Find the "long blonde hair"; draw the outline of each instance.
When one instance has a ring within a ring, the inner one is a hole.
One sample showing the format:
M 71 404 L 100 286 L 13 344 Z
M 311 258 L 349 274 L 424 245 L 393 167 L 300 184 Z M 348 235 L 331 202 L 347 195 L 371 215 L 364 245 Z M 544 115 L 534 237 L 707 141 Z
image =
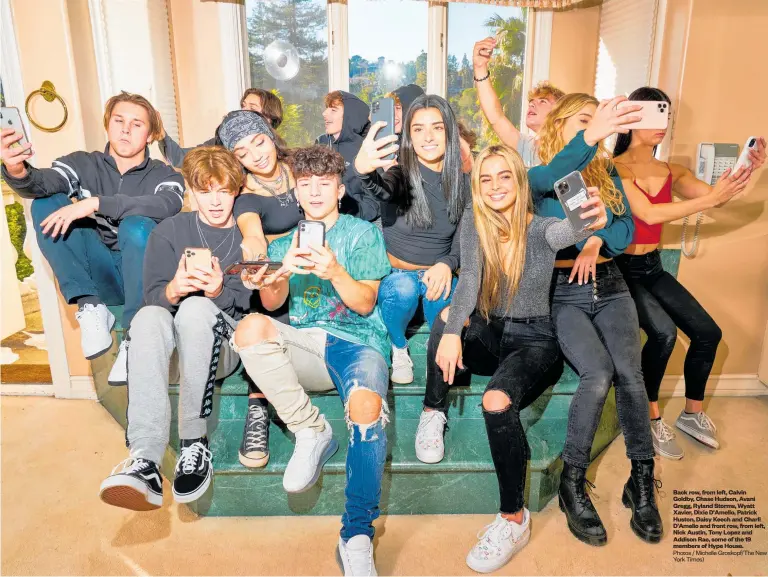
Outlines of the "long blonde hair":
M 581 93 L 572 93 L 564 96 L 558 101 L 547 116 L 539 135 L 539 156 L 543 164 L 548 164 L 566 146 L 563 136 L 563 126 L 566 120 L 576 114 L 585 106 L 589 104 L 598 105 L 598 100 L 589 95 Z M 603 141 L 599 141 L 598 149 L 593 159 L 581 173 L 587 186 L 598 187 L 601 198 L 607 207 L 616 215 L 624 214 L 625 210 L 621 192 L 617 189 L 610 175 L 614 168 L 612 161 Z
M 502 301 L 502 290 L 506 289 L 507 297 L 506 301 L 509 306 L 522 278 L 525 262 L 527 231 L 529 217 L 533 212 L 533 204 L 528 181 L 526 169 L 520 156 L 515 150 L 503 145 L 495 145 L 483 149 L 475 159 L 472 174 L 472 196 L 474 217 L 482 258 L 482 276 L 480 293 L 478 297 L 477 309 L 486 320 Z M 518 195 L 512 210 L 511 224 L 503 214 L 489 207 L 484 201 L 480 183 L 481 171 L 484 161 L 494 156 L 503 157 L 513 175 Z M 508 244 L 508 249 L 502 250 L 504 244 Z

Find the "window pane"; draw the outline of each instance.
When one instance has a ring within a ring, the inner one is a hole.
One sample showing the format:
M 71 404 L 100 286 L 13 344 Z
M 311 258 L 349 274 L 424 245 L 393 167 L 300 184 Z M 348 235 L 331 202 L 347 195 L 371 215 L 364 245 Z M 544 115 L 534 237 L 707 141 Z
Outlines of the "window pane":
M 277 91 L 283 102 L 283 122 L 278 131 L 290 147 L 312 144 L 316 136 L 322 132 L 323 97 L 328 92 L 328 60 L 326 0 L 246 0 L 247 23 L 252 86 Z M 292 78 L 290 69 L 294 60 L 290 53 L 284 51 L 279 41 L 287 42 L 298 54 L 298 72 Z M 270 46 L 279 48 L 276 58 L 265 58 L 265 50 Z
M 489 36 L 498 36 L 500 41 L 492 57 L 490 69 L 490 79 L 501 101 L 504 112 L 516 126 L 520 127 L 521 99 L 523 77 L 526 25 L 526 9 L 500 6 L 489 6 L 477 4 L 451 3 L 448 7 L 448 55 L 447 72 L 449 101 L 458 118 L 479 136 L 478 149 L 496 141 L 495 136 L 485 120 L 478 103 L 473 82 L 472 51 L 475 42 Z
M 364 0 L 349 0 L 348 9 L 349 52 L 351 56 L 349 63 L 350 91 L 368 103 L 402 85 L 413 83 L 426 89 L 428 17 L 428 2 L 412 0 L 382 0 L 375 2 Z

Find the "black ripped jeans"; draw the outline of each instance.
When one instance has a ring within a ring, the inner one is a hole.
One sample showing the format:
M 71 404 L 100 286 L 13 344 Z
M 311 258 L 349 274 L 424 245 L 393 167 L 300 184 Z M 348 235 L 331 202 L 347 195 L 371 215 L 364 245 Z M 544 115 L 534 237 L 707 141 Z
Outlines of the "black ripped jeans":
M 643 255 L 621 255 L 616 261 L 624 276 L 635 302 L 640 326 L 647 334 L 648 339 L 642 351 L 642 367 L 648 399 L 657 403 L 660 386 L 676 342 L 678 327 L 690 338 L 690 346 L 684 358 L 685 398 L 698 401 L 704 400 L 705 388 L 714 362 L 717 349 L 722 336 L 721 330 L 713 319 L 691 294 L 671 275 L 663 270 L 659 250 Z
M 551 319 L 547 316 L 524 319 L 493 318 L 488 323 L 480 315 L 474 314 L 470 317 L 470 324 L 462 332 L 462 356 L 465 369 L 458 371 L 453 385 L 468 385 L 472 374 L 492 376 L 485 391 L 502 391 L 510 401 L 506 408 L 500 411 L 483 410 L 489 442 L 499 484 L 501 513 L 513 514 L 523 509 L 526 473 L 530 450 L 520 418 L 520 411 L 532 403 L 549 387 L 556 383 L 562 374 L 563 364 Z M 449 386 L 435 360 L 439 343 L 446 325 L 439 315 L 433 326 L 428 344 L 427 363 L 427 383 L 424 406 L 447 413 Z
M 650 426 L 648 403 L 640 362 L 640 336 L 636 308 L 624 279 L 615 262 L 610 261 L 596 265 L 597 277 L 595 281 L 582 285 L 567 282 L 572 269 L 554 269 L 552 289 L 553 289 L 552 314 L 558 340 L 564 356 L 581 379 L 570 405 L 566 439 L 561 458 L 570 465 L 585 468 L 589 467 L 592 446 L 605 401 L 612 383 L 615 387 L 618 420 L 623 433 L 628 458 L 638 460 L 653 459 L 654 455 Z

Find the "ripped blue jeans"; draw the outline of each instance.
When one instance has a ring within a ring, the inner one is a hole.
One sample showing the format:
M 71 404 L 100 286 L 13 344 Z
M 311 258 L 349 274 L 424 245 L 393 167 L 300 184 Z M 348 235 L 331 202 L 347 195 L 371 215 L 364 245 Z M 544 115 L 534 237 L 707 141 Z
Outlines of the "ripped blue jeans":
M 249 375 L 274 408 L 280 418 L 292 433 L 307 428 L 324 429 L 324 423 L 317 407 L 313 405 L 307 391 L 319 392 L 337 389 L 345 407 L 346 423 L 349 434 L 349 446 L 346 461 L 345 513 L 342 518 L 341 538 L 346 541 L 355 535 L 364 534 L 373 539 L 374 531 L 372 523 L 378 517 L 383 473 L 387 449 L 387 440 L 384 427 L 389 418 L 386 397 L 389 381 L 388 367 L 383 355 L 371 347 L 351 342 L 333 335 L 320 328 L 297 328 L 269 318 L 278 333 L 276 339 L 269 339 L 247 347 L 236 346 L 237 333 L 232 339 L 233 349 L 238 352 Z M 378 418 L 369 424 L 354 423 L 349 417 L 349 402 L 357 390 L 369 390 L 382 398 L 382 407 Z

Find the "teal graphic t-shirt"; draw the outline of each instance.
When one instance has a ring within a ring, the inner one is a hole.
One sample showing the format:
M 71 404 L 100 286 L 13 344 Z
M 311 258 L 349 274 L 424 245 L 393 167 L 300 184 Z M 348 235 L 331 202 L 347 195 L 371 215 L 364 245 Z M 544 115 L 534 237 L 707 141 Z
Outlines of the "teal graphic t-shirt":
M 290 324 L 297 328 L 319 327 L 331 334 L 348 341 L 374 347 L 389 363 L 391 347 L 387 331 L 377 304 L 372 313 L 366 316 L 359 315 L 346 306 L 330 281 L 320 279 L 315 274 L 303 275 L 293 274 L 289 281 L 289 306 Z M 390 273 L 391 269 L 381 231 L 371 223 L 348 215 L 340 215 L 338 220 L 326 233 L 326 239 L 337 260 L 356 281 L 378 281 Z M 269 259 L 280 262 L 290 248 L 296 229 L 292 233 L 273 241 L 268 248 Z

